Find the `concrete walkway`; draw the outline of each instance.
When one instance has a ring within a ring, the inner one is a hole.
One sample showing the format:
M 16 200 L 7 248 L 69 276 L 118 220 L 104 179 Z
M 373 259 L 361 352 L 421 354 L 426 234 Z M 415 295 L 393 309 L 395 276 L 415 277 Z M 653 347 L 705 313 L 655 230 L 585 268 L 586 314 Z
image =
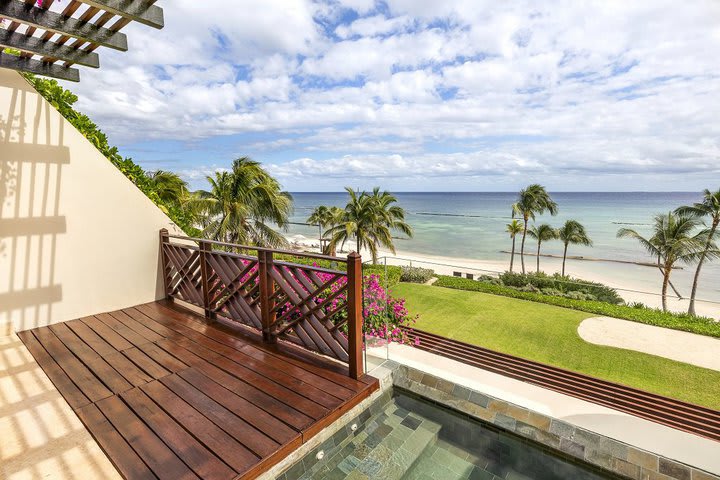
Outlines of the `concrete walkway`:
M 35 480 L 95 479 L 120 480 L 120 476 L 94 440 L 16 335 L 0 335 L 0 478 L 7 480 Z
M 607 317 L 595 317 L 584 320 L 578 327 L 578 333 L 582 339 L 590 343 L 632 350 L 662 357 L 714 370 L 720 371 L 720 339 L 691 333 Z
M 392 343 L 388 348 L 367 348 L 369 368 L 386 358 L 472 389 L 561 420 L 600 434 L 720 476 L 720 459 L 718 442 L 668 427 L 615 410 L 468 365 L 428 352 L 408 346 Z

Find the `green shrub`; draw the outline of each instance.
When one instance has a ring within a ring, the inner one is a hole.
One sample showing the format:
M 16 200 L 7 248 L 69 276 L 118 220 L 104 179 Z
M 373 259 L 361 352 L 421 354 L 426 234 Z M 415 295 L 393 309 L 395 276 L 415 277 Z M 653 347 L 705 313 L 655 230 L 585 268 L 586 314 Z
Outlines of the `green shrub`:
M 401 274 L 400 281 L 404 282 L 415 283 L 427 283 L 435 274 L 434 270 L 419 267 L 403 266 L 401 268 Z
M 400 266 L 384 265 L 378 265 L 367 264 L 363 265 L 363 275 L 369 275 L 373 274 L 379 276 L 379 283 L 384 286 L 392 287 L 400 282 L 402 272 Z M 385 276 L 387 271 L 387 277 Z
M 568 276 L 564 277 L 557 273 L 552 275 L 548 275 L 542 272 L 538 273 L 526 273 L 528 274 L 505 272 L 499 276 L 500 282 L 494 282 L 508 287 L 517 288 L 523 291 L 544 291 L 549 288 L 558 293 L 551 293 L 554 295 L 565 297 L 571 292 L 579 292 L 585 295 L 580 295 L 574 293 L 568 298 L 584 299 L 593 299 L 613 304 L 622 304 L 623 300 L 614 289 L 599 283 L 579 279 Z M 538 290 L 525 288 L 530 284 Z
M 438 282 L 434 282 L 434 286 L 494 294 L 558 306 L 587 312 L 600 315 L 635 321 L 641 323 L 690 332 L 720 338 L 720 323 L 705 317 L 696 317 L 681 313 L 675 313 L 665 312 L 636 305 L 617 305 L 599 301 L 574 299 L 552 296 L 531 292 L 521 292 L 514 288 L 448 276 L 439 276 Z

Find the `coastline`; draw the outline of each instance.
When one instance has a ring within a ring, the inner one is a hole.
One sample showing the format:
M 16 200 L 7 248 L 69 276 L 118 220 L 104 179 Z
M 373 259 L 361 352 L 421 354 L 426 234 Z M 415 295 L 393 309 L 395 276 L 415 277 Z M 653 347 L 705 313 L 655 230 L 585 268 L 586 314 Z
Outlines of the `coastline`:
M 599 271 L 596 267 L 597 262 L 575 259 L 568 257 L 565 271 L 570 275 L 584 280 L 598 282 L 616 289 L 626 303 L 639 302 L 653 308 L 661 308 L 661 299 L 660 295 L 661 279 L 659 273 L 653 281 L 653 276 L 648 277 L 648 266 L 630 263 L 622 265 L 623 271 Z M 468 272 L 476 277 L 484 274 L 491 275 L 504 272 L 509 269 L 509 261 L 465 258 L 434 255 L 397 249 L 396 254 L 380 249 L 378 263 L 398 266 L 409 265 L 431 269 L 442 275 L 451 275 L 455 272 L 461 272 L 464 277 Z M 699 315 L 720 319 L 720 304 L 696 301 L 696 310 Z M 548 274 L 559 273 L 562 267 L 562 258 L 541 256 L 541 270 Z M 287 238 L 292 245 L 300 248 L 317 251 L 319 241 L 295 235 Z M 688 299 L 679 299 L 669 288 L 668 307 L 671 311 L 683 312 L 687 311 Z M 526 252 L 525 257 L 526 271 L 535 272 L 537 257 Z M 371 257 L 369 251 L 363 250 L 361 254 L 364 262 L 369 262 Z M 520 271 L 520 255 L 516 253 L 514 272 Z M 347 248 L 337 254 L 341 256 L 350 252 Z

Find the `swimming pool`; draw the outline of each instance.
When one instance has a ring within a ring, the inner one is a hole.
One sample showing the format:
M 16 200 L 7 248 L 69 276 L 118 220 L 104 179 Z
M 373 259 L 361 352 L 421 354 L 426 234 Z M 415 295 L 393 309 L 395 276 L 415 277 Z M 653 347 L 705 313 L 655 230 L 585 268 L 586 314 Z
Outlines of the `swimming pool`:
M 485 480 L 566 479 L 589 480 L 614 478 L 589 466 L 575 462 L 523 439 L 428 401 L 409 392 L 394 387 L 390 399 L 386 398 L 368 410 L 371 414 L 360 417 L 359 421 L 347 426 L 347 437 L 336 444 L 312 452 L 304 462 L 308 467 L 302 475 L 294 477 L 304 479 L 397 479 L 418 480 L 441 479 L 481 479 Z M 318 452 L 322 459 L 317 462 Z

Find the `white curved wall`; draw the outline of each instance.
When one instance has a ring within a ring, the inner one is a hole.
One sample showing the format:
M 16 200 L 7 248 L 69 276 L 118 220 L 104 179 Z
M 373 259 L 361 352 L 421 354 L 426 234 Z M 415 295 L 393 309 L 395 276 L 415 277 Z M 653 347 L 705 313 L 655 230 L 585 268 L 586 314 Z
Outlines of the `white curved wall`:
M 0 68 L 0 331 L 18 331 L 160 299 L 162 290 L 158 267 L 158 233 L 161 228 L 180 232 L 165 215 L 16 72 Z

